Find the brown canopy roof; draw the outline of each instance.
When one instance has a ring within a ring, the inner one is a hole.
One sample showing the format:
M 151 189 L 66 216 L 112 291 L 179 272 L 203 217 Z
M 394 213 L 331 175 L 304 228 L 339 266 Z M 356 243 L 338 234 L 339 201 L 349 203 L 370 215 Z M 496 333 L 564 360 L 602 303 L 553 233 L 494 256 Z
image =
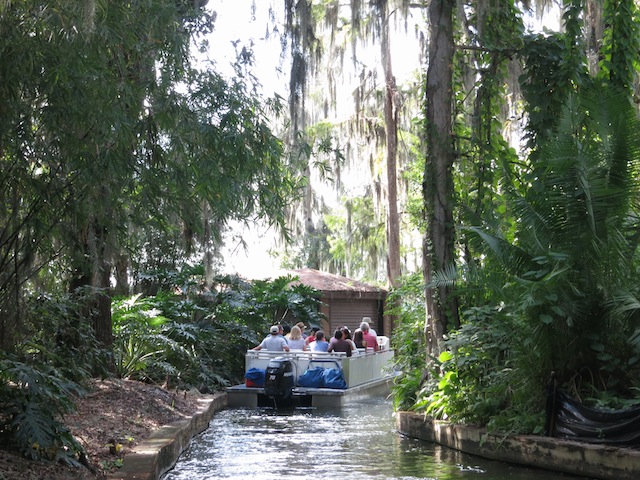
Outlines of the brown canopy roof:
M 313 269 L 306 268 L 286 271 L 286 273 L 299 277 L 301 283 L 309 286 L 323 292 L 344 292 L 377 293 L 385 291 L 384 289 L 362 282 L 345 277 Z

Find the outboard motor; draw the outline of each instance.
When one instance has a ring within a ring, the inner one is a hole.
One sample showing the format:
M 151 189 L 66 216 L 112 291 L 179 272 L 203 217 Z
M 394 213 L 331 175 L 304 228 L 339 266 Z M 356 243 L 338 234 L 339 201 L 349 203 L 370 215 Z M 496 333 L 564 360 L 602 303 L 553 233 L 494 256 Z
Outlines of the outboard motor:
M 294 380 L 293 365 L 291 361 L 283 357 L 276 357 L 270 361 L 266 369 L 266 374 L 265 378 L 264 391 L 266 395 L 274 399 L 275 402 L 284 400 L 286 402 L 292 399 L 292 392 L 294 385 Z

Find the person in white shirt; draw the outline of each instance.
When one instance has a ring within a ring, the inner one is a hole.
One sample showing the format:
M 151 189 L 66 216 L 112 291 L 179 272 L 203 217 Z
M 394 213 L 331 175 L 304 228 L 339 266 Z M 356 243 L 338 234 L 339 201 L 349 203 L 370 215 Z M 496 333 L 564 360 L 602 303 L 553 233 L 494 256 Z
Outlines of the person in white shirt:
M 302 336 L 301 328 L 297 325 L 294 325 L 291 329 L 290 336 L 288 340 L 288 345 L 291 350 L 307 350 L 307 345 L 305 340 Z
M 264 349 L 268 351 L 282 351 L 289 352 L 290 350 L 287 341 L 283 336 L 279 335 L 279 328 L 276 324 L 270 328 L 270 335 L 265 338 L 259 345 L 253 348 L 253 350 L 260 350 Z

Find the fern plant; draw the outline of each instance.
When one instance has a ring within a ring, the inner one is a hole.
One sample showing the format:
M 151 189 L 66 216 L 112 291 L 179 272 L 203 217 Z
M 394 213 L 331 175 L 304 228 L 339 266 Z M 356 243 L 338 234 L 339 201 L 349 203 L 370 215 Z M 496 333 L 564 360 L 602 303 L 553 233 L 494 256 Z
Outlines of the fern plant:
M 83 448 L 60 419 L 74 409 L 73 398 L 83 392 L 77 384 L 60 377 L 56 371 L 47 372 L 8 357 L 0 359 L 0 435 L 5 443 L 14 447 L 27 456 L 34 459 L 61 460 L 71 464 L 79 465 L 78 461 L 83 452 Z
M 154 297 L 143 297 L 139 294 L 130 298 L 114 300 L 112 304 L 112 314 L 114 330 L 114 351 L 116 371 L 121 378 L 132 378 L 143 379 L 147 378 L 146 372 L 149 366 L 155 362 L 159 363 L 164 359 L 166 351 L 173 347 L 177 349 L 175 342 L 162 333 L 162 328 L 169 320 L 158 307 L 159 301 Z
M 632 346 L 629 341 L 639 326 L 636 316 L 616 314 L 620 299 L 625 292 L 637 295 L 637 225 L 640 185 L 637 180 L 640 167 L 640 123 L 633 107 L 625 95 L 599 84 L 581 89 L 580 95 L 570 96 L 552 137 L 536 151 L 536 162 L 529 173 L 530 187 L 522 194 L 513 189 L 508 191 L 517 229 L 511 239 L 503 236 L 500 229 L 471 228 L 484 242 L 484 268 L 502 271 L 502 288 L 495 292 L 494 302 L 503 302 L 517 324 L 519 335 L 524 341 L 520 353 L 512 359 L 523 370 L 532 371 L 541 388 L 550 371 L 555 370 L 568 386 L 586 391 L 616 388 L 622 395 L 635 384 L 636 370 L 626 361 L 632 357 Z

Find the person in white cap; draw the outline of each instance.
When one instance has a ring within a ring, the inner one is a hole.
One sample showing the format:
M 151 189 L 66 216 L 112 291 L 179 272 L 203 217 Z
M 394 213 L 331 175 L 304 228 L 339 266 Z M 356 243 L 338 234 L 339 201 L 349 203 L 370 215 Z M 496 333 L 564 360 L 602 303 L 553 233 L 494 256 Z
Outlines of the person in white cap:
M 278 325 L 273 325 L 270 329 L 270 335 L 265 338 L 259 345 L 253 348 L 253 350 L 260 350 L 264 349 L 268 351 L 282 351 L 289 352 L 290 350 L 286 340 L 283 336 L 279 335 L 279 329 Z

